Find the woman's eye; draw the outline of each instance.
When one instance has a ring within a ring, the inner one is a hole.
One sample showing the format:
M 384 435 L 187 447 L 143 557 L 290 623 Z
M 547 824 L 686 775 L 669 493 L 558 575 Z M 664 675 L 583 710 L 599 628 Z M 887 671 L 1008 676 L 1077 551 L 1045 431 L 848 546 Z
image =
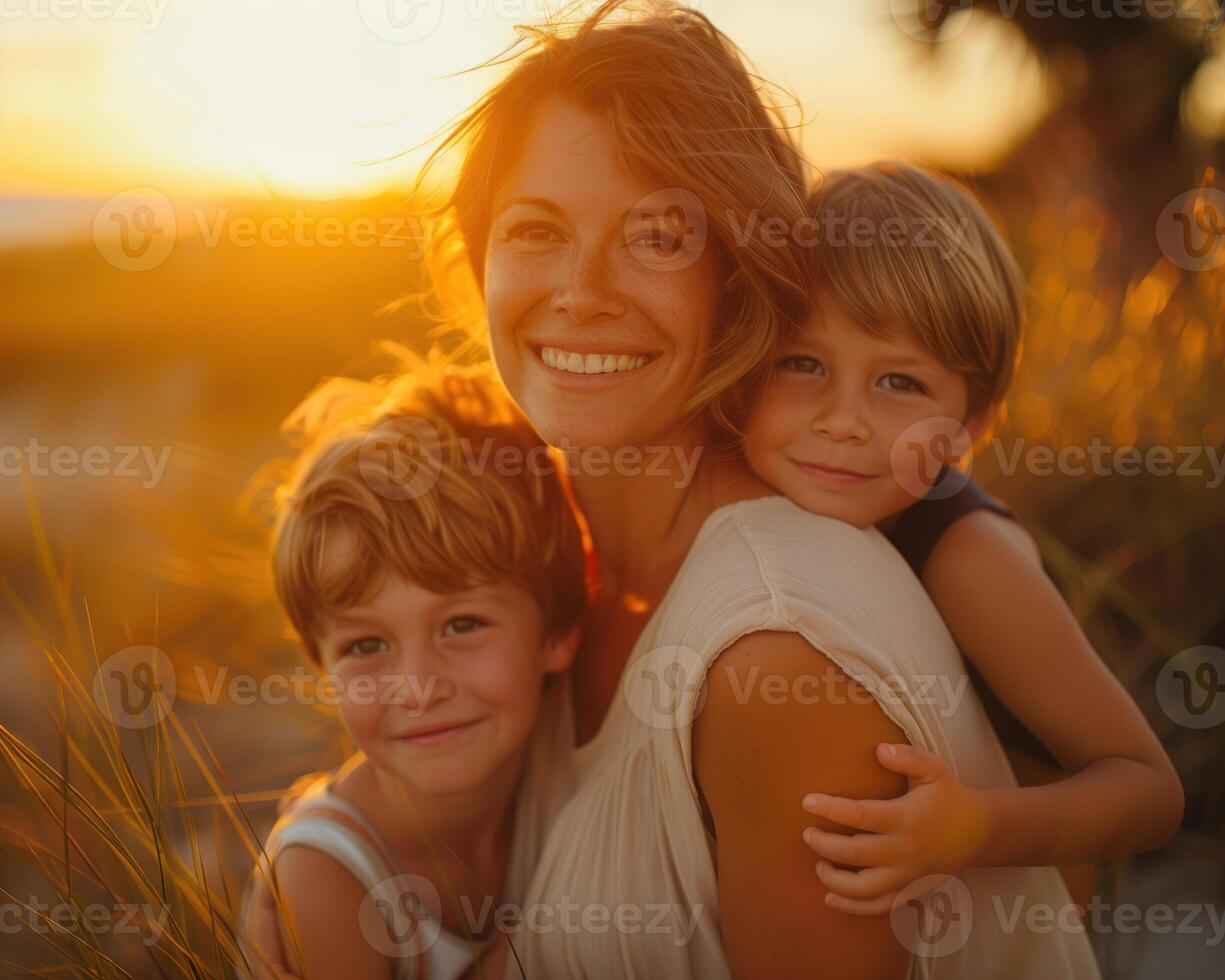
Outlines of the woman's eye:
M 485 620 L 469 616 L 459 616 L 449 619 L 444 629 L 444 635 L 450 636 L 468 634 L 486 624 Z
M 360 638 L 346 646 L 343 651 L 343 655 L 368 656 L 387 649 L 387 644 L 381 639 L 373 636 Z
M 560 238 L 556 230 L 545 224 L 538 222 L 521 222 L 509 228 L 506 233 L 508 239 L 517 240 L 529 244 L 547 244 Z
M 927 389 L 923 384 L 912 377 L 902 374 L 892 373 L 882 377 L 881 384 L 888 389 L 900 392 L 911 392 L 923 394 L 927 394 Z
M 640 234 L 631 239 L 628 244 L 635 248 L 643 249 L 657 256 L 669 258 L 675 255 L 683 245 L 683 240 L 670 232 L 662 229 L 656 229 Z
M 824 366 L 817 358 L 806 356 L 792 356 L 784 358 L 781 362 L 781 366 L 788 370 L 804 374 L 813 374 L 824 373 Z

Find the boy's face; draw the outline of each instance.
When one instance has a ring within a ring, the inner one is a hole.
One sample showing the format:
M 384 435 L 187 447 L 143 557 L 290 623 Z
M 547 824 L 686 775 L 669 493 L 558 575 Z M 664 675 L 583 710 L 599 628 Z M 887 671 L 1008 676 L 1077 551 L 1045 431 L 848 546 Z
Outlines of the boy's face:
M 327 623 L 318 642 L 325 670 L 336 677 L 340 715 L 354 743 L 377 768 L 396 774 L 420 794 L 444 794 L 472 790 L 518 759 L 537 718 L 545 673 L 563 671 L 573 658 L 575 637 L 545 641 L 540 611 L 532 595 L 514 584 L 500 583 L 451 594 L 436 594 L 399 577 L 389 576 L 372 600 Z
M 978 437 L 992 417 L 989 409 L 966 421 L 968 387 L 965 379 L 911 339 L 901 328 L 886 338 L 876 337 L 854 324 L 834 304 L 816 304 L 806 323 L 792 336 L 768 381 L 751 393 L 745 452 L 750 464 L 759 476 L 804 509 L 863 527 L 873 525 L 913 504 L 935 480 L 941 460 L 948 457 L 950 423 L 938 419 L 963 421 L 970 440 Z

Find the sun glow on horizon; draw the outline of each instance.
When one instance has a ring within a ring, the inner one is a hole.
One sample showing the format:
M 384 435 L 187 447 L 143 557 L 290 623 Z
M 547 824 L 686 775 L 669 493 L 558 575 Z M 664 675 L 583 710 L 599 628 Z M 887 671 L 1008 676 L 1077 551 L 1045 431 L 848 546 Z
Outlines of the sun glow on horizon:
M 0 20 L 0 195 L 112 194 L 129 186 L 152 186 L 173 194 L 325 198 L 407 190 L 427 150 L 420 147 L 488 87 L 499 69 L 456 75 L 499 53 L 515 36 L 515 23 L 540 19 L 542 0 L 448 0 L 425 37 L 408 40 L 393 33 L 411 20 L 377 23 L 404 0 L 265 0 L 225 9 L 199 0 L 97 0 L 112 16 L 51 19 L 28 11 L 55 9 L 45 0 L 26 0 L 27 14 Z M 919 149 L 938 141 L 956 156 L 987 156 L 1039 110 L 1032 81 L 1018 90 L 1013 73 L 967 93 L 955 78 L 919 77 L 912 42 L 888 26 L 888 3 L 853 5 L 773 0 L 774 14 L 766 19 L 729 0 L 705 0 L 699 7 L 740 44 L 765 72 L 801 96 L 809 155 L 826 166 Z M 960 58 L 949 58 L 953 74 L 983 71 L 985 45 L 970 44 Z M 418 0 L 416 18 L 437 0 Z

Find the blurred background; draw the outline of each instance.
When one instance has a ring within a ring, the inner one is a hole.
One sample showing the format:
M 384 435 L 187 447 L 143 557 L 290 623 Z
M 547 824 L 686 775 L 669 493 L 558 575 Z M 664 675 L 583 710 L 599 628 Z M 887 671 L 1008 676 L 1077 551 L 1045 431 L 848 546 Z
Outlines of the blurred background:
M 7 680 L 0 688 L 0 880 L 12 913 L 0 927 L 0 968 L 42 967 L 48 975 L 223 976 L 234 945 L 229 910 L 280 792 L 298 774 L 336 764 L 345 752 L 326 706 L 235 694 L 233 678 L 291 674 L 302 660 L 272 604 L 258 476 L 283 447 L 277 426 L 310 387 L 329 374 L 368 375 L 386 367 L 371 345 L 384 337 L 423 350 L 430 326 L 406 297 L 420 289 L 421 226 L 409 189 L 433 134 L 497 78 L 497 70 L 454 75 L 491 57 L 548 9 L 542 0 L 79 0 L 4 0 L 0 7 L 0 642 Z M 1196 906 L 1198 930 L 1110 927 L 1093 934 L 1106 977 L 1225 977 L 1225 766 L 1225 625 L 1225 181 L 1225 48 L 1220 1 L 916 3 L 911 0 L 702 0 L 698 7 L 743 47 L 763 74 L 795 95 L 806 153 L 821 170 L 899 155 L 967 179 L 1004 227 L 1028 277 L 1030 310 L 1024 360 L 997 443 L 974 461 L 974 475 L 1019 512 L 1040 542 L 1049 568 L 1107 662 L 1137 698 L 1181 771 L 1188 799 L 1183 831 L 1164 849 L 1100 871 L 1099 896 L 1114 907 Z M 171 721 L 150 730 L 99 725 L 94 672 L 106 658 L 148 648 L 175 701 Z M 35 897 L 46 903 L 169 906 L 162 943 L 31 912 Z M 1115 461 L 1168 447 L 1172 464 L 1048 470 L 1033 453 L 1072 447 Z M 1200 701 L 1173 699 L 1172 672 L 1201 684 Z

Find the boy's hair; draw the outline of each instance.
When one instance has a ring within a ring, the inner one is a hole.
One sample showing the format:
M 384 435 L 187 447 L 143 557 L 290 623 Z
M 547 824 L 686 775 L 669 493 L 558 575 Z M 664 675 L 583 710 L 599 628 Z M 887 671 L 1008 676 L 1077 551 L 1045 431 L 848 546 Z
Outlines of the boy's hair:
M 968 417 L 1003 397 L 1011 382 L 1020 348 L 1023 313 L 1023 279 L 1008 246 L 977 200 L 964 187 L 935 174 L 901 162 L 880 162 L 828 174 L 809 196 L 809 214 L 816 224 L 818 243 L 812 251 L 815 303 L 832 302 L 863 329 L 885 336 L 900 327 L 945 364 L 965 377 L 969 388 Z
M 277 598 L 313 661 L 322 660 L 317 640 L 328 617 L 369 601 L 391 573 L 431 591 L 444 594 L 508 579 L 528 591 L 539 605 L 547 637 L 557 636 L 579 621 L 587 601 L 583 534 L 549 450 L 504 393 L 488 367 L 459 368 L 433 353 L 428 363 L 400 349 L 400 356 L 415 363 L 410 371 L 372 382 L 335 378 L 314 391 L 287 419 L 283 429 L 304 434 L 306 443 L 286 480 L 277 490 L 272 562 Z M 344 541 L 343 560 L 327 553 L 330 542 Z

